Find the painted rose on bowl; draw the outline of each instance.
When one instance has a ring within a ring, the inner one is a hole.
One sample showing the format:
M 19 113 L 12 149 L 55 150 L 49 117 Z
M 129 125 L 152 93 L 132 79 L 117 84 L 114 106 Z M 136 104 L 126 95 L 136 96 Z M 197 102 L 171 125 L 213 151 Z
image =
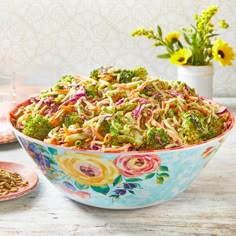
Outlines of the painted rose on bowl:
M 160 165 L 161 167 L 161 161 L 160 157 L 156 155 L 138 154 L 136 155 L 122 155 L 117 157 L 114 161 L 115 166 L 120 170 L 120 172 L 123 176 L 130 177 L 138 177 L 143 175 L 144 174 L 148 174 L 154 172 Z
M 108 160 L 103 160 L 100 155 L 92 154 L 81 154 L 69 152 L 65 152 L 64 155 L 58 155 L 56 159 L 59 167 L 68 175 L 79 182 L 80 184 L 84 184 L 92 186 L 100 186 L 113 183 L 114 179 L 119 175 L 119 170 L 115 166 L 112 161 Z

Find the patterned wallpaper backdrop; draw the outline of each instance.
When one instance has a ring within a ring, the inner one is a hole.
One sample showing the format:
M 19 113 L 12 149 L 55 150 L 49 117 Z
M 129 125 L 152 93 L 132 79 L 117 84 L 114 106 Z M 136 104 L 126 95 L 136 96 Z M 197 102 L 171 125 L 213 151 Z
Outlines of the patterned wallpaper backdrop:
M 55 0 L 0 0 L 0 70 L 2 74 L 6 71 L 15 72 L 19 81 L 33 85 L 53 85 L 63 74 L 77 74 L 88 75 L 92 69 L 105 64 L 129 68 L 139 65 L 145 66 L 151 75 L 160 76 L 166 79 L 176 79 L 176 67 L 167 61 L 156 58 L 157 49 L 152 47 L 152 42 L 142 38 L 133 38 L 129 35 L 136 28 L 140 26 L 155 28 L 158 23 L 168 32 L 177 29 L 182 26 L 189 26 L 192 21 L 192 15 L 213 4 L 219 5 L 220 9 L 215 19 L 225 18 L 230 23 L 230 29 L 225 31 L 222 37 L 236 49 L 236 18 L 235 14 L 236 0 L 203 0 L 198 1 L 192 0 L 182 0 L 176 1 L 168 0 Z M 234 66 L 225 68 L 215 65 L 214 88 L 214 95 L 236 97 L 236 62 Z

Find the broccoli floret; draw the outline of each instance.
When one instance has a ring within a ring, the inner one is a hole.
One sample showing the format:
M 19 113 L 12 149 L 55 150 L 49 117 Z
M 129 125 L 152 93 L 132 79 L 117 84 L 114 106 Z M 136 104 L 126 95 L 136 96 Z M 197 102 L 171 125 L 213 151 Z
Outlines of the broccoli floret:
M 215 116 L 211 118 L 209 125 L 209 130 L 215 130 L 218 134 L 221 133 L 224 127 L 224 123 L 222 119 L 219 117 Z
M 148 84 L 144 89 L 143 88 L 141 92 L 140 90 L 140 94 L 142 94 L 149 97 L 153 96 L 155 93 L 155 96 L 156 94 L 155 99 L 158 99 L 157 94 L 156 88 L 151 84 Z M 161 97 L 161 94 L 160 95 Z
M 131 135 L 119 135 L 115 137 L 112 137 L 111 141 L 110 142 L 112 145 L 119 146 L 125 143 L 129 143 L 133 145 L 133 146 L 137 146 L 137 143 L 135 138 L 130 136 Z
M 98 76 L 100 72 L 101 68 L 96 68 L 98 69 L 94 69 L 90 74 L 90 77 L 96 80 L 98 80 Z
M 62 76 L 62 78 L 58 81 L 61 82 L 71 83 L 74 78 L 74 76 L 70 75 L 66 75 Z
M 96 86 L 95 86 L 91 84 L 89 85 L 87 85 L 85 91 L 86 89 L 86 95 L 89 96 L 93 97 L 97 97 L 98 95 Z
M 109 131 L 111 135 L 111 138 L 109 142 L 111 146 L 112 145 L 119 146 L 125 143 L 129 143 L 133 145 L 134 147 L 139 148 L 139 147 L 142 143 L 142 141 L 139 136 L 141 136 L 142 135 L 138 135 L 133 132 L 132 131 L 128 133 L 123 130 L 120 132 L 116 127 L 112 126 L 111 125 Z
M 42 116 L 38 115 L 34 117 L 32 116 L 31 116 L 26 120 L 26 124 L 22 131 L 24 134 L 33 138 L 40 140 L 44 140 L 52 128 L 53 128 L 48 119 Z
M 118 78 L 119 83 L 127 83 L 132 82 L 132 78 L 137 77 L 144 79 L 146 78 L 147 74 L 148 74 L 146 69 L 143 67 L 136 67 L 135 69 L 131 70 L 126 70 L 128 69 L 121 70 L 121 71 Z
M 142 94 L 146 96 L 149 96 L 150 93 L 146 87 L 141 91 L 140 90 L 140 94 Z
M 111 138 L 109 143 L 112 145 L 118 145 L 117 138 L 120 134 L 120 130 L 121 132 L 123 128 L 123 124 L 122 117 L 123 119 L 122 113 L 118 112 L 117 112 L 116 116 L 115 116 L 110 125 L 109 130 L 110 135 L 111 133 L 112 138 Z
M 74 78 L 74 76 L 70 75 L 65 75 L 63 76 L 62 76 L 60 80 L 56 83 L 53 89 L 51 89 L 51 92 L 53 92 L 55 91 L 53 90 L 60 90 L 65 88 L 67 84 L 73 83 L 72 82 L 72 81 Z M 48 89 L 47 93 L 49 93 L 50 91 Z
M 57 103 L 61 103 L 63 98 L 66 96 L 63 94 L 58 94 L 57 97 L 54 98 L 54 102 Z
M 218 134 L 219 133 L 215 130 L 212 129 L 210 130 L 206 133 L 201 134 L 200 137 L 203 139 L 201 140 L 205 140 L 204 141 L 212 138 L 217 136 Z
M 147 68 L 141 67 L 136 67 L 133 71 L 135 75 L 135 77 L 139 77 L 140 78 L 145 79 L 148 73 L 146 69 Z
M 154 150 L 161 149 L 166 145 L 170 143 L 170 138 L 166 131 L 162 128 L 157 128 L 151 127 L 147 132 L 147 136 L 145 142 L 145 149 L 150 150 Z
M 223 123 L 220 119 L 216 117 L 211 119 L 210 123 L 207 122 L 208 117 L 203 115 L 200 111 L 190 111 L 192 112 L 187 112 L 183 114 L 183 120 L 184 120 L 182 124 L 183 129 L 182 134 L 184 142 L 185 143 L 192 144 L 206 140 L 207 140 L 216 136 L 221 132 Z
M 143 67 L 136 67 L 136 68 L 132 70 L 130 69 L 125 69 L 123 70 L 119 69 L 111 72 L 111 71 L 109 72 L 111 76 L 115 76 L 116 77 L 118 82 L 121 83 L 128 83 L 132 82 L 132 78 L 137 77 L 142 78 L 144 79 L 147 75 L 148 74 L 146 69 Z M 99 78 L 99 74 L 101 73 L 101 69 L 103 74 L 104 73 L 102 69 L 107 69 L 103 67 L 100 68 L 95 69 L 90 73 L 90 77 L 96 80 L 100 79 Z M 109 67 L 106 71 L 107 74 L 108 72 Z
M 127 70 L 125 69 L 121 71 L 118 77 L 119 84 L 120 83 L 127 83 L 131 82 L 133 77 L 135 77 L 135 74 L 133 70 Z
M 116 137 L 120 134 L 119 133 L 118 129 L 111 125 L 109 129 L 110 134 L 114 137 Z
M 66 127 L 69 127 L 71 125 L 81 123 L 81 119 L 78 117 L 78 113 L 76 112 L 72 112 L 71 114 L 67 116 L 67 115 L 65 116 L 63 122 Z
M 119 135 L 119 133 L 118 129 L 111 125 L 109 128 L 109 133 L 111 134 L 111 138 L 109 142 L 110 145 L 118 145 L 117 138 Z
M 212 117 L 209 124 L 208 123 L 208 127 L 207 131 L 209 132 L 205 132 L 201 134 L 201 138 L 204 140 L 207 140 L 217 136 L 217 135 L 221 133 L 224 128 L 224 122 L 218 117 Z
M 196 111 L 190 111 L 192 112 L 187 112 L 182 115 L 183 120 L 182 127 L 183 128 L 182 133 L 184 143 L 191 144 L 196 143 L 201 141 L 201 135 L 204 131 L 204 117 L 200 112 Z
M 102 135 L 103 137 L 108 133 L 110 132 L 110 125 L 108 121 L 104 119 L 105 120 L 102 120 L 98 128 L 98 133 Z
M 123 112 L 117 112 L 114 118 L 113 119 L 112 124 L 111 122 L 111 127 L 110 127 L 112 130 L 112 127 L 117 130 L 118 130 L 118 134 L 120 130 L 121 132 L 124 126 L 124 122 L 123 121 L 124 117 Z

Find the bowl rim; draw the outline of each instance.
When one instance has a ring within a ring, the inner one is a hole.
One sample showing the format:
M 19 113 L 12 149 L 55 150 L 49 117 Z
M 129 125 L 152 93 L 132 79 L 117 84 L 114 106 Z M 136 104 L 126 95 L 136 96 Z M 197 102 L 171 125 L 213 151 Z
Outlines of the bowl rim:
M 18 136 L 22 136 L 26 139 L 31 141 L 32 142 L 37 143 L 41 145 L 45 145 L 57 149 L 63 149 L 68 151 L 87 152 L 101 154 L 119 154 L 117 153 L 124 154 L 146 153 L 152 153 L 156 152 L 160 153 L 171 152 L 189 149 L 194 148 L 197 146 L 202 146 L 208 143 L 215 142 L 213 141 L 219 140 L 221 143 L 221 139 L 225 136 L 230 133 L 230 132 L 233 128 L 235 124 L 235 117 L 233 113 L 226 107 L 229 114 L 229 121 L 231 121 L 230 125 L 227 128 L 224 132 L 219 135 L 215 137 L 195 144 L 183 145 L 176 147 L 166 149 L 148 150 L 144 150 L 136 151 L 138 150 L 130 151 L 111 151 L 107 152 L 98 150 L 82 149 L 70 147 L 65 147 L 53 144 L 47 143 L 43 141 L 33 138 L 24 134 L 15 128 L 13 124 L 12 123 L 12 119 L 11 114 L 15 112 L 20 106 L 25 106 L 30 103 L 30 100 L 34 97 L 32 97 L 23 101 L 18 104 L 12 109 L 9 111 L 8 118 L 8 123 L 10 124 L 10 128 L 13 132 L 18 134 Z M 221 107 L 225 107 L 225 106 L 218 102 L 212 100 L 205 97 L 201 97 L 202 99 L 207 101 L 210 103 L 219 105 Z

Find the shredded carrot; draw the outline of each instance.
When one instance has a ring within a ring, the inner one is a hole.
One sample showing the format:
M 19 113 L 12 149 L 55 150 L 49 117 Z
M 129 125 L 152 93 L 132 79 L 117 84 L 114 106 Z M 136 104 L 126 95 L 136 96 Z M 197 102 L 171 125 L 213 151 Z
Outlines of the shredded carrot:
M 45 110 L 47 110 L 48 107 L 49 106 L 45 105 L 40 109 L 39 114 L 42 115 L 43 114 Z
M 133 90 L 132 90 L 130 94 L 131 96 L 136 93 L 141 91 L 147 86 L 147 82 L 143 82 L 140 86 Z
M 54 91 L 57 92 L 59 94 L 66 94 L 71 90 L 67 89 L 59 89 Z
M 129 144 L 125 144 L 121 147 L 117 148 L 106 148 L 105 147 L 104 152 L 115 152 L 128 151 L 128 149 L 133 145 Z
M 132 150 L 138 151 L 147 148 L 150 137 L 155 140 L 151 135 L 155 135 L 156 129 L 163 129 L 169 137 L 170 141 L 162 146 L 163 148 L 176 147 L 183 145 L 193 144 L 196 140 L 197 134 L 187 136 L 189 114 L 203 117 L 204 127 L 209 125 L 214 126 L 212 119 L 216 117 L 222 120 L 222 127 L 216 128 L 221 133 L 227 129 L 230 115 L 227 111 L 222 115 L 218 115 L 219 105 L 201 97 L 192 90 L 187 89 L 186 86 L 178 81 L 166 81 L 148 76 L 138 76 L 139 70 L 127 71 L 121 74 L 123 70 L 110 67 L 107 68 L 103 67 L 96 70 L 91 74 L 93 78 L 87 78 L 80 76 L 67 76 L 63 78 L 52 88 L 31 99 L 27 104 L 18 107 L 15 111 L 10 113 L 11 121 L 19 131 L 24 131 L 29 117 L 33 117 L 38 115 L 45 116 L 49 121 L 53 127 L 44 140 L 44 142 L 58 145 L 66 147 L 78 148 L 82 150 L 99 150 L 107 152 L 122 152 Z M 72 124 L 68 127 L 65 125 L 68 117 Z M 120 83 L 120 81 L 125 81 L 128 83 Z M 198 137 L 201 141 L 201 136 Z M 71 119 L 69 118 L 72 113 Z
M 50 121 L 52 122 L 50 122 L 53 127 L 55 127 L 59 122 L 59 118 L 55 118 Z
M 15 119 L 19 118 L 18 117 L 14 112 L 10 112 L 10 117 L 11 117 Z
M 70 135 L 71 133 L 65 125 L 63 123 L 63 128 L 66 135 Z
M 109 133 L 108 132 L 105 136 L 103 141 L 105 142 L 103 143 L 109 143 L 109 141 L 112 137 L 113 136 Z
M 101 136 L 95 128 L 92 128 L 92 131 L 93 133 L 96 137 L 97 138 L 101 141 L 105 140 L 103 139 L 105 138 Z
M 199 99 L 199 97 L 191 96 L 186 96 L 187 99 L 194 101 L 198 101 Z
M 61 109 L 66 111 L 70 111 L 74 110 L 74 105 L 66 105 L 68 106 L 63 105 L 61 108 Z
M 128 84 L 119 84 L 116 86 L 120 89 L 125 90 L 130 90 L 130 88 L 126 85 Z

